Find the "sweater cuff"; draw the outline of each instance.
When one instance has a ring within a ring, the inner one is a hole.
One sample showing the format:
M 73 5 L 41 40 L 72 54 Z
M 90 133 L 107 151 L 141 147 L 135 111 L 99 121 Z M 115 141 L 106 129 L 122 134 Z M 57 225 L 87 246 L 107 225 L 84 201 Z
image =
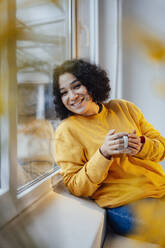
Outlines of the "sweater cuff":
M 111 155 L 107 156 L 106 156 L 102 153 L 100 148 L 99 147 L 99 151 L 103 157 L 104 156 L 106 159 L 110 160 L 112 156 Z
M 113 160 L 112 156 L 110 160 L 106 158 L 100 153 L 99 149 L 98 149 L 87 164 L 86 167 L 86 173 L 92 182 L 96 184 L 100 184 L 105 178 L 106 177 L 110 167 L 113 161 Z

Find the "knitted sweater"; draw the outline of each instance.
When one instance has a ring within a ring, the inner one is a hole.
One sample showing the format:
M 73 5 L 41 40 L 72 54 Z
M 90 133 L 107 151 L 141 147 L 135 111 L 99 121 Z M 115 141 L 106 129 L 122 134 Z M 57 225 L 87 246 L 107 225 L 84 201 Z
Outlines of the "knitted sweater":
M 151 124 L 147 122 L 142 113 L 133 103 L 123 100 L 112 100 L 104 105 L 100 113 L 90 116 L 73 115 L 62 121 L 55 132 L 55 160 L 58 166 L 62 169 L 61 173 L 65 184 L 72 194 L 81 197 L 90 197 L 95 200 L 98 205 L 102 207 L 115 207 L 124 205 L 137 200 L 149 197 L 159 198 L 165 195 L 165 174 L 161 166 L 158 162 L 164 159 L 165 155 L 165 140 L 157 130 L 155 130 Z M 115 155 L 109 160 L 102 155 L 99 150 L 104 141 L 106 135 L 110 129 L 114 129 L 118 132 L 131 132 L 135 129 L 138 136 L 145 135 L 145 142 L 140 152 L 135 156 L 125 154 Z

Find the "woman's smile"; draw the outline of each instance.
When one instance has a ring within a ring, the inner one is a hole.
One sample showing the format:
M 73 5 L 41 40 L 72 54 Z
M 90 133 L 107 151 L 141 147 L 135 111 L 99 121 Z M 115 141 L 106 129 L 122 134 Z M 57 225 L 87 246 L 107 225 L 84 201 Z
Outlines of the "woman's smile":
M 74 107 L 80 106 L 82 102 L 83 102 L 85 98 L 83 97 L 82 97 L 78 100 L 80 101 L 77 101 L 71 104 L 70 105 Z

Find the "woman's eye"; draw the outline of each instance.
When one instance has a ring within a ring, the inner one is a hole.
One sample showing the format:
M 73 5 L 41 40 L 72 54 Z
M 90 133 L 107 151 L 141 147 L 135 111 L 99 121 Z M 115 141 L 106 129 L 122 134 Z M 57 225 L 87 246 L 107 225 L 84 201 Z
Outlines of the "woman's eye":
M 79 88 L 81 85 L 82 84 L 78 84 L 74 86 L 74 89 Z
M 61 96 L 63 96 L 67 94 L 67 92 L 63 92 L 59 94 L 61 94 Z

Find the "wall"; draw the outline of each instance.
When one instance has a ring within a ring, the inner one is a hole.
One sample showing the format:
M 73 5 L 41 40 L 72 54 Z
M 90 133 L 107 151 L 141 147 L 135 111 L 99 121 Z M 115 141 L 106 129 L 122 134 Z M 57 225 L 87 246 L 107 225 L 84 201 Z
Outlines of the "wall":
M 117 39 L 117 1 L 115 0 L 110 0 L 112 1 L 106 0 L 102 0 L 100 1 L 99 2 L 99 65 L 107 71 L 111 81 L 111 87 L 112 89 L 111 94 L 111 98 L 115 98 L 116 73 L 117 47 L 118 46 Z
M 123 6 L 122 16 L 123 30 L 122 40 L 123 48 L 123 62 L 122 60 L 123 68 L 122 74 L 123 76 L 123 80 L 122 84 L 123 88 L 123 98 L 133 101 L 141 108 L 147 120 L 153 124 L 156 129 L 158 129 L 165 137 L 165 117 L 164 113 L 165 103 L 165 70 L 164 72 L 165 64 L 165 31 L 164 27 L 165 19 L 165 1 L 163 0 L 152 1 L 148 0 L 145 1 L 141 0 L 136 1 L 134 0 L 122 0 Z
M 164 13 L 165 9 L 165 1 L 163 0 L 152 1 L 148 0 L 143 1 L 141 0 L 136 1 L 134 0 L 123 0 L 123 38 L 122 42 L 123 46 L 123 97 L 130 100 L 134 101 L 143 111 L 148 120 L 165 135 L 165 129 L 164 125 L 165 119 L 164 115 L 165 99 L 165 90 L 164 93 L 164 97 L 159 92 L 160 83 L 165 83 L 165 71 L 162 70 L 165 68 L 164 58 L 165 40 L 165 28 L 164 30 L 165 17 Z
M 165 35 L 164 22 L 165 24 L 165 0 L 159 0 L 155 1 L 147 0 L 114 0 L 110 1 L 106 0 L 102 0 L 100 3 L 100 43 L 99 62 L 104 68 L 108 70 L 111 80 L 111 85 L 113 89 L 111 97 L 123 98 L 132 101 L 138 106 L 139 106 L 147 120 L 153 124 L 156 129 L 158 129 L 165 137 L 165 116 L 164 114 L 165 100 Z

